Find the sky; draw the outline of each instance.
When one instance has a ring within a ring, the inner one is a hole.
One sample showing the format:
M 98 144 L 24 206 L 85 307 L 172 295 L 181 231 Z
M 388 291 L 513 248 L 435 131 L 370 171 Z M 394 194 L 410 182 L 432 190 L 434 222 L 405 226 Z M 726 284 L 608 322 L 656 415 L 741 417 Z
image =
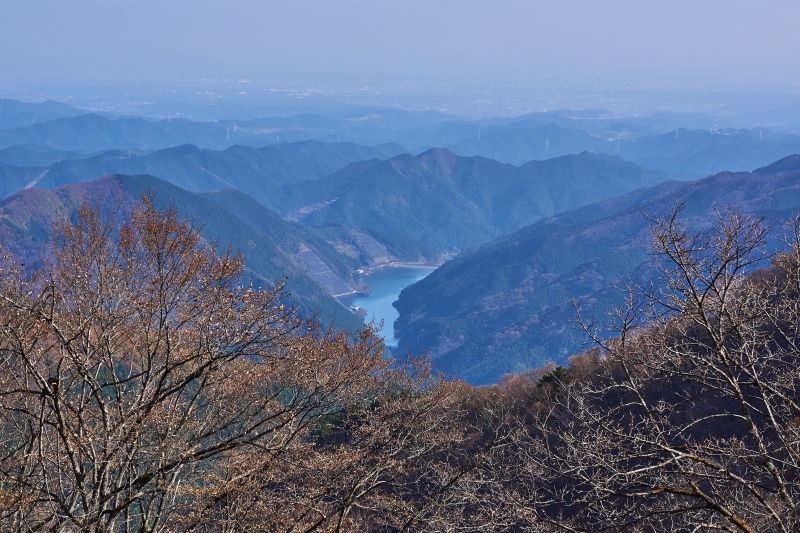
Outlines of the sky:
M 704 81 L 720 84 L 793 84 L 800 80 L 800 40 L 795 29 L 800 16 L 800 3 L 795 0 L 587 0 L 515 1 L 493 0 L 292 0 L 288 1 L 124 0 L 7 0 L 0 3 L 0 78 L 61 77 L 127 79 L 171 77 L 262 77 L 294 75 L 351 76 L 385 75 L 580 82 L 597 79 L 615 83 L 678 83 Z

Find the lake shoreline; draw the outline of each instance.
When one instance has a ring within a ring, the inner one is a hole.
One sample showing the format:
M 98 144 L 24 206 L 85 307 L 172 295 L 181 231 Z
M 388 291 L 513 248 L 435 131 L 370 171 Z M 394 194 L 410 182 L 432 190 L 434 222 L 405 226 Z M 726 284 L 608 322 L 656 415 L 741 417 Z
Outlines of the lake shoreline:
M 383 265 L 361 275 L 359 280 L 369 286 L 370 290 L 369 294 L 356 295 L 337 298 L 340 303 L 362 318 L 366 324 L 372 320 L 384 322 L 384 328 L 382 332 L 387 346 L 397 345 L 398 340 L 394 336 L 394 323 L 400 315 L 392 305 L 399 297 L 400 292 L 408 286 L 424 278 L 437 268 L 429 265 L 401 263 L 395 263 L 390 265 Z

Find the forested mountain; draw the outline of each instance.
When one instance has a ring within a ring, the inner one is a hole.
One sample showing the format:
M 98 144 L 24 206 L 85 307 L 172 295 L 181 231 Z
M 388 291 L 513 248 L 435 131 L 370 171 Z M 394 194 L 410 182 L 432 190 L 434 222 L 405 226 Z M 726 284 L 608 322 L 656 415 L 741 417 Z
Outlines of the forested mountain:
M 53 188 L 65 184 L 91 180 L 107 174 L 152 174 L 187 190 L 200 191 L 235 187 L 255 197 L 267 205 L 275 205 L 276 187 L 289 183 L 320 178 L 353 162 L 378 158 L 387 158 L 403 152 L 403 148 L 394 144 L 366 147 L 349 143 L 323 143 L 315 140 L 257 148 L 234 146 L 222 151 L 202 149 L 190 144 L 141 154 L 130 151 L 109 151 L 89 158 L 63 160 L 43 168 L 6 168 L 6 175 L 15 177 L 4 182 L 0 194 L 6 195 L 20 189 L 35 179 L 29 175 L 37 174 L 36 187 Z
M 476 383 L 495 383 L 503 374 L 540 366 L 549 360 L 561 361 L 579 349 L 584 338 L 569 321 L 576 315 L 569 299 L 574 296 L 586 317 L 603 323 L 604 315 L 623 296 L 618 287 L 647 279 L 651 259 L 647 252 L 651 237 L 644 214 L 661 215 L 685 199 L 685 221 L 694 231 L 710 227 L 716 220 L 715 208 L 727 205 L 781 223 L 800 210 L 800 173 L 795 168 L 797 156 L 753 173 L 722 173 L 694 182 L 668 182 L 551 217 L 452 259 L 423 280 L 403 290 L 395 305 L 401 314 L 395 326 L 401 345 L 430 347 L 437 368 Z M 788 171 L 771 174 L 769 168 Z
M 368 108 L 334 116 L 304 115 L 243 121 L 193 122 L 185 119 L 149 120 L 138 118 L 111 119 L 96 115 L 69 115 L 78 109 L 43 105 L 20 110 L 55 119 L 0 131 L 0 197 L 32 187 L 51 189 L 117 174 L 155 176 L 184 191 L 178 206 L 205 202 L 198 212 L 225 213 L 237 219 L 218 232 L 220 242 L 236 240 L 239 250 L 258 241 L 230 228 L 243 223 L 268 240 L 283 264 L 270 263 L 266 254 L 252 271 L 265 280 L 278 275 L 284 264 L 312 284 L 294 291 L 311 302 L 317 293 L 344 294 L 353 289 L 352 270 L 398 261 L 440 264 L 454 255 L 534 224 L 519 233 L 465 254 L 401 297 L 399 331 L 413 344 L 433 347 L 441 368 L 454 370 L 480 382 L 574 352 L 578 338 L 565 324 L 572 311 L 563 304 L 566 288 L 599 304 L 614 301 L 606 286 L 641 268 L 641 226 L 605 236 L 594 223 L 647 207 L 657 208 L 674 195 L 689 195 L 682 181 L 720 168 L 759 169 L 748 177 L 786 175 L 798 171 L 794 158 L 762 166 L 800 148 L 800 137 L 767 130 L 665 129 L 678 120 L 695 128 L 712 119 L 704 115 L 668 114 L 622 118 L 603 111 L 533 113 L 522 117 L 460 122 L 442 114 L 420 114 Z M 448 145 L 453 149 L 433 148 L 413 156 L 396 142 L 372 146 L 306 139 L 338 140 L 342 137 L 401 141 L 407 146 Z M 481 354 L 498 350 L 497 369 L 485 370 Z M 497 273 L 484 265 L 483 252 L 495 257 Z M 48 222 L 33 225 L 33 234 L 47 234 Z M 323 308 L 328 320 L 341 306 Z M 509 247 L 525 251 L 516 260 Z M 547 327 L 533 327 L 531 320 L 538 320 Z M 42 206 L 54 201 L 41 195 Z M 596 256 L 599 248 L 615 251 Z M 157 180 L 155 190 L 169 186 Z M 448 287 L 442 296 L 436 283 Z M 578 234 L 593 237 L 576 241 Z
M 0 240 L 3 249 L 13 254 L 29 266 L 34 266 L 48 246 L 53 222 L 59 218 L 72 216 L 83 200 L 102 205 L 108 213 L 117 205 L 126 210 L 145 193 L 155 193 L 154 203 L 160 210 L 174 205 L 181 215 L 202 229 L 202 235 L 207 241 L 216 243 L 221 251 L 228 249 L 245 254 L 248 276 L 258 285 L 272 286 L 286 278 L 286 291 L 306 315 L 318 312 L 321 323 L 356 330 L 361 321 L 335 300 L 328 289 L 305 268 L 300 251 L 311 251 L 325 265 L 330 268 L 342 284 L 349 280 L 354 263 L 349 257 L 339 253 L 311 230 L 288 223 L 239 191 L 212 193 L 201 196 L 184 190 L 152 176 L 133 176 L 115 175 L 88 182 L 61 186 L 51 190 L 29 188 L 0 201 Z
M 76 153 L 90 154 L 108 150 L 152 151 L 186 144 L 220 150 L 236 145 L 259 146 L 309 140 L 330 142 L 348 141 L 369 145 L 392 142 L 402 144 L 415 154 L 434 147 L 447 147 L 459 155 L 485 157 L 514 165 L 587 151 L 616 155 L 649 168 L 702 175 L 723 170 L 750 170 L 800 150 L 800 137 L 760 128 L 742 129 L 730 128 L 730 120 L 723 119 L 726 128 L 718 129 L 715 117 L 694 113 L 662 113 L 633 116 L 616 115 L 602 110 L 577 112 L 568 110 L 532 113 L 524 116 L 468 121 L 435 112 L 412 112 L 386 108 L 362 108 L 328 116 L 308 114 L 287 117 L 199 122 L 183 119 L 107 118 L 54 102 L 32 104 L 3 100 L 7 113 L 0 104 L 0 149 L 26 145 L 33 148 L 0 156 L 0 161 L 27 166 L 45 166 Z M 34 114 L 40 117 L 32 124 Z
M 753 174 L 768 176 L 784 173 L 790 173 L 800 171 L 800 155 L 794 154 L 796 155 L 789 156 L 764 167 L 754 170 Z
M 18 128 L 37 123 L 46 122 L 60 118 L 75 117 L 86 114 L 86 111 L 63 103 L 51 100 L 40 103 L 28 103 L 10 99 L 0 98 L 0 128 Z
M 46 174 L 47 169 L 34 167 L 20 167 L 0 162 L 0 197 L 3 197 L 23 189 L 30 184 L 34 183 Z
M 667 173 L 649 170 L 614 157 L 587 153 L 533 162 L 517 167 L 480 157 L 460 157 L 445 149 L 434 149 L 417 156 L 401 155 L 386 161 L 354 164 L 318 181 L 297 183 L 285 187 L 286 201 L 275 209 L 307 224 L 319 227 L 344 227 L 366 231 L 402 259 L 436 261 L 443 255 L 485 242 L 502 234 L 511 232 L 546 216 L 627 192 L 644 185 L 659 183 L 676 177 Z
M 114 149 L 153 150 L 184 144 L 193 144 L 204 148 L 223 149 L 239 144 L 259 146 L 309 140 L 331 142 L 346 141 L 372 145 L 389 142 L 406 129 L 450 119 L 447 115 L 436 113 L 415 113 L 392 109 L 375 110 L 367 108 L 336 116 L 308 114 L 285 117 L 270 117 L 246 120 L 192 121 L 184 118 L 150 119 L 135 117 L 112 119 L 83 111 L 77 116 L 68 114 L 60 116 L 52 115 L 52 120 L 20 123 L 12 122 L 0 131 L 0 148 L 18 145 L 32 145 L 43 146 L 53 150 L 95 152 Z
M 441 258 L 515 230 L 549 215 L 677 177 L 673 174 L 649 170 L 611 156 L 585 153 L 529 163 L 518 167 L 479 157 L 461 157 L 440 148 L 417 156 L 397 155 L 403 148 L 393 144 L 365 147 L 349 143 L 326 143 L 309 141 L 256 148 L 239 145 L 220 151 L 186 145 L 138 155 L 132 152 L 109 151 L 87 159 L 69 159 L 44 167 L 0 167 L 4 177 L 0 194 L 7 195 L 29 186 L 48 189 L 94 179 L 107 174 L 153 175 L 184 189 L 196 192 L 236 188 L 281 215 L 325 231 L 330 240 L 351 246 L 352 230 L 364 232 L 384 245 L 394 256 L 407 261 L 441 262 Z
M 305 247 L 313 251 L 337 277 L 350 282 L 353 271 L 363 266 L 358 256 L 352 257 L 339 252 L 325 239 L 323 234 L 310 227 L 287 222 L 251 197 L 235 189 L 198 193 L 200 197 L 214 204 L 223 210 L 236 215 L 238 219 L 272 240 L 279 248 L 295 258 Z
M 140 118 L 122 118 L 113 120 L 94 114 L 86 114 L 77 117 L 61 118 L 44 123 L 38 123 L 18 128 L 0 130 L 0 147 L 27 144 L 46 146 L 57 150 L 95 152 L 112 149 L 128 149 L 153 150 L 183 144 L 194 144 L 205 148 L 224 149 L 235 144 L 250 143 L 264 144 L 273 141 L 296 141 L 317 138 L 323 133 L 328 136 L 336 134 L 338 121 L 321 116 L 307 115 L 286 118 L 278 117 L 247 121 L 196 122 L 184 119 L 173 119 L 153 121 Z

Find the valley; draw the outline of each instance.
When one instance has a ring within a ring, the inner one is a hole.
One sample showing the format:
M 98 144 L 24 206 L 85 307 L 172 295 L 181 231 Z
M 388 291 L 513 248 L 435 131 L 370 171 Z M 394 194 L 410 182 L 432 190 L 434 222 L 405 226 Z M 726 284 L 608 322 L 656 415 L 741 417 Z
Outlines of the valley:
M 606 313 L 623 302 L 628 284 L 646 285 L 656 274 L 650 248 L 653 240 L 648 223 L 683 202 L 682 219 L 696 232 L 711 227 L 725 205 L 750 217 L 761 217 L 778 228 L 790 223 L 800 209 L 800 167 L 796 155 L 751 173 L 721 173 L 693 182 L 668 182 L 553 216 L 452 259 L 424 280 L 403 290 L 396 305 L 401 314 L 396 326 L 401 344 L 429 346 L 438 367 L 472 382 L 492 383 L 506 374 L 544 365 L 548 360 L 563 364 L 569 356 L 580 351 L 587 339 L 575 322 L 577 312 L 601 329 L 609 319 Z M 779 249 L 783 243 L 769 241 L 770 250 Z
M 800 54 L 798 1 L 734 2 L 724 0 L 493 2 L 482 0 L 139 2 L 0 1 L 0 533 L 800 533 Z
M 394 324 L 399 315 L 393 305 L 402 290 L 410 285 L 423 279 L 432 272 L 434 268 L 427 268 L 403 266 L 384 267 L 359 277 L 358 281 L 369 287 L 369 295 L 364 295 L 344 298 L 340 298 L 341 302 L 353 310 L 367 322 L 373 321 L 377 324 L 383 324 L 381 332 L 385 339 L 385 344 L 392 348 L 397 347 L 398 341 L 394 333 Z
M 570 324 L 575 314 L 570 297 L 594 320 L 618 300 L 614 287 L 649 276 L 645 211 L 652 216 L 681 198 L 718 200 L 782 219 L 793 208 L 791 187 L 781 186 L 782 209 L 774 210 L 743 184 L 756 178 L 794 173 L 794 159 L 780 159 L 800 151 L 799 136 L 766 128 L 722 129 L 708 116 L 672 114 L 617 116 L 605 111 L 532 113 L 522 117 L 467 122 L 450 116 L 402 112 L 363 113 L 370 120 L 350 120 L 363 111 L 336 117 L 310 115 L 202 123 L 181 119 L 157 120 L 83 114 L 71 107 L 6 103 L 8 124 L 0 130 L 0 196 L 6 197 L 0 218 L 6 223 L 6 249 L 31 261 L 47 239 L 53 205 L 59 213 L 74 212 L 82 198 L 99 198 L 113 191 L 127 203 L 152 192 L 159 207 L 172 205 L 200 226 L 208 242 L 244 254 L 253 282 L 271 287 L 284 283 L 291 302 L 327 326 L 357 328 L 362 318 L 383 320 L 387 345 L 430 352 L 436 369 L 481 385 L 553 361 L 560 363 L 581 349 L 582 335 Z M 719 169 L 748 171 L 761 166 L 754 174 L 740 173 L 721 184 L 726 174 L 695 181 Z M 690 128 L 669 128 L 677 121 Z M 368 145 L 341 139 L 370 140 Z M 724 194 L 709 192 L 719 185 Z

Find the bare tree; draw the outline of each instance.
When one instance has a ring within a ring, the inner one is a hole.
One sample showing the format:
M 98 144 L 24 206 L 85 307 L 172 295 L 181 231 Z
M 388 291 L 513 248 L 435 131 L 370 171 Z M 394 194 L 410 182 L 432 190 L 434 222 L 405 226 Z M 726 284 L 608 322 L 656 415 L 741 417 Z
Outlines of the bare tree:
M 463 428 L 458 425 L 461 384 L 432 380 L 426 366 L 391 368 L 377 375 L 359 400 L 341 404 L 341 411 L 318 421 L 302 441 L 279 457 L 252 456 L 227 473 L 224 480 L 198 496 L 203 512 L 193 525 L 203 531 L 280 531 L 303 532 L 326 531 L 430 531 L 433 524 L 453 519 L 445 509 L 464 498 L 460 491 L 470 468 L 458 443 L 463 440 Z
M 552 366 L 482 390 L 432 376 L 425 358 L 404 365 L 382 356 L 382 343 L 370 326 L 357 335 L 321 331 L 283 304 L 280 287 L 264 291 L 242 286 L 243 260 L 229 253 L 222 256 L 172 210 L 158 213 L 146 197 L 120 227 L 84 204 L 75 224 L 65 222 L 57 228 L 52 263 L 31 276 L 6 259 L 0 277 L 0 531 L 190 531 L 205 532 L 276 531 L 312 533 L 326 531 L 678 531 L 791 532 L 800 528 L 800 219 L 790 228 L 786 251 L 772 255 L 765 252 L 768 224 L 733 211 L 721 212 L 714 230 L 692 234 L 679 222 L 680 208 L 651 222 L 661 281 L 646 291 L 631 291 L 626 305 L 613 312 L 613 337 L 581 323 L 598 347 L 572 359 L 569 369 Z
M 227 472 L 251 473 L 238 467 L 252 456 L 278 457 L 291 449 L 314 424 L 353 402 L 390 362 L 381 357 L 382 345 L 369 328 L 359 337 L 320 332 L 281 303 L 281 291 L 242 287 L 243 260 L 238 256 L 218 256 L 213 246 L 204 245 L 197 230 L 180 221 L 175 210 L 157 212 L 146 197 L 119 229 L 84 204 L 76 224 L 65 222 L 56 229 L 53 263 L 30 278 L 7 260 L 0 280 L 0 529 L 4 531 L 163 531 L 195 514 L 194 494 L 218 480 L 228 480 Z
M 777 254 L 768 268 L 757 270 L 769 256 L 765 250 L 768 227 L 762 219 L 747 217 L 735 211 L 720 213 L 716 227 L 708 233 L 691 233 L 679 222 L 680 206 L 667 216 L 651 221 L 655 254 L 660 258 L 661 282 L 654 289 L 630 296 L 628 305 L 614 312 L 616 335 L 609 339 L 597 333 L 591 324 L 582 324 L 600 348 L 579 358 L 594 369 L 581 379 L 561 382 L 549 406 L 536 412 L 530 429 L 517 435 L 518 446 L 527 456 L 521 464 L 534 465 L 536 473 L 519 482 L 545 495 L 539 513 L 568 530 L 793 532 L 799 529 L 798 500 L 800 496 L 800 311 L 800 233 L 795 222 L 787 251 Z

